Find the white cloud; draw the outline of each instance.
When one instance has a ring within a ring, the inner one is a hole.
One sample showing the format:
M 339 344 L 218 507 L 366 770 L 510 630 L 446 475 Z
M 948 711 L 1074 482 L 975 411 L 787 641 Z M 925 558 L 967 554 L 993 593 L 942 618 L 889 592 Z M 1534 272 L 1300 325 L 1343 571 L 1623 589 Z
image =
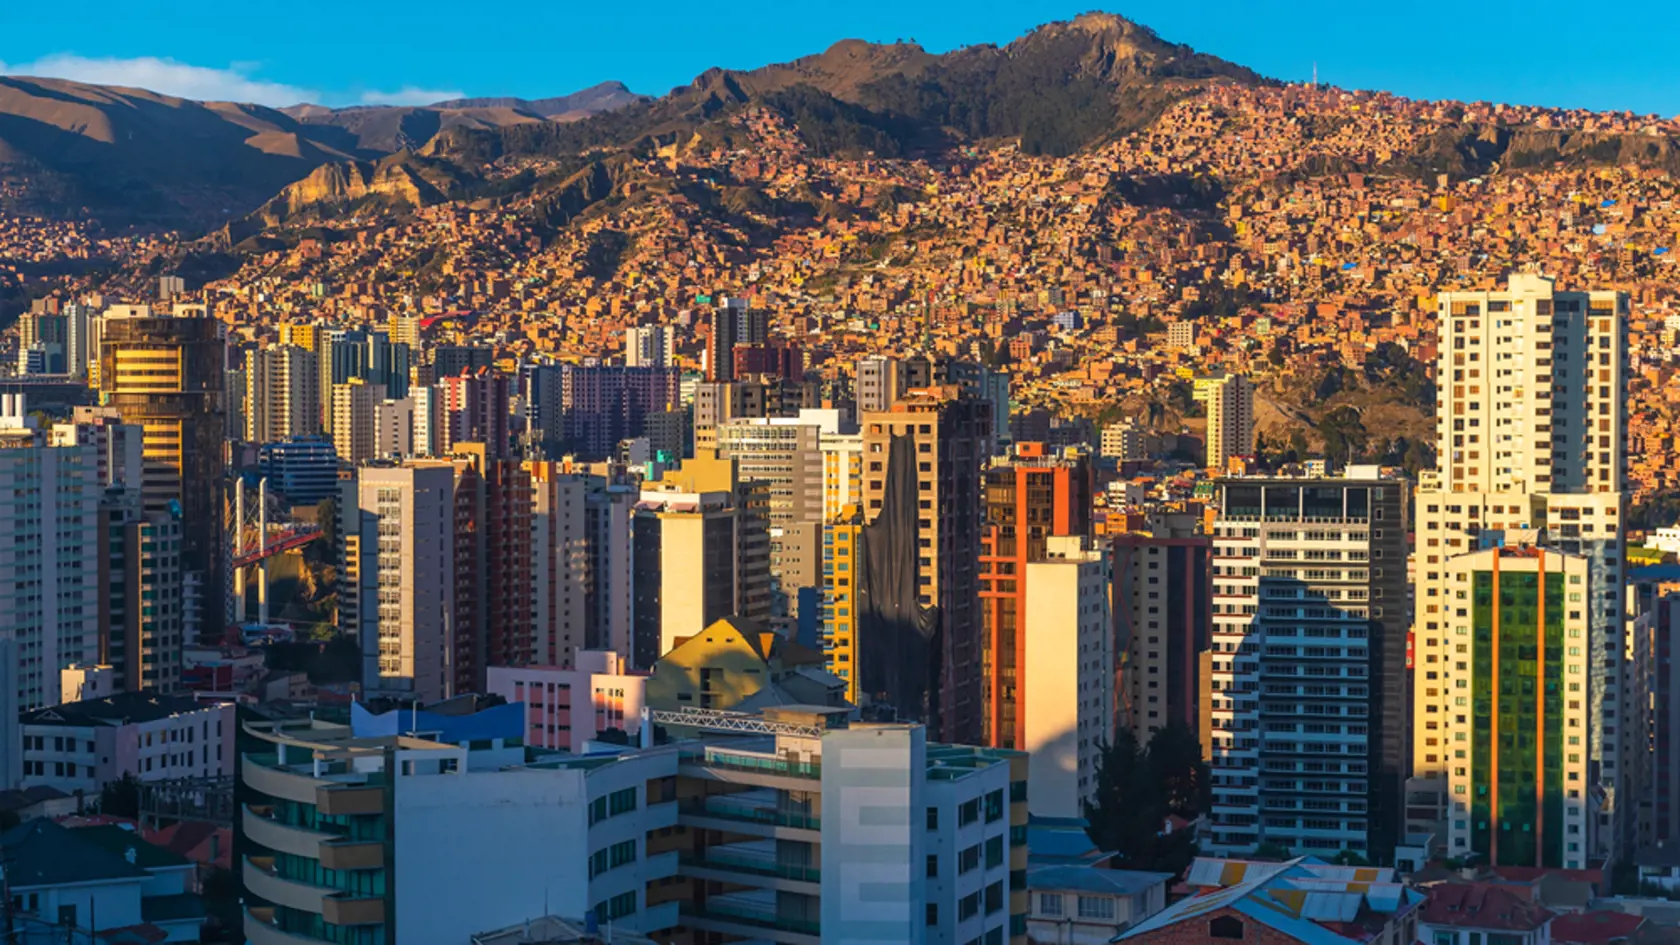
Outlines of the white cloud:
M 69 53 L 54 53 L 31 62 L 17 63 L 0 62 L 0 74 L 59 78 L 102 85 L 133 87 L 193 100 L 246 102 L 278 107 L 304 103 L 379 105 L 426 105 L 466 96 L 460 89 L 435 90 L 404 86 L 394 91 L 331 92 L 258 79 L 259 62 L 235 62 L 224 68 L 205 67 L 157 57 L 87 57 Z
M 396 91 L 388 92 L 372 90 L 362 93 L 359 99 L 360 104 L 373 105 L 420 106 L 466 97 L 464 92 L 457 90 L 431 90 L 418 88 L 411 86 L 405 86 Z
M 322 100 L 321 94 L 315 90 L 254 78 L 252 63 L 237 63 L 224 69 L 192 65 L 158 57 L 94 58 L 59 52 L 27 63 L 0 63 L 0 73 L 60 78 L 96 84 L 132 87 L 195 100 L 248 102 L 272 106 L 282 106 Z

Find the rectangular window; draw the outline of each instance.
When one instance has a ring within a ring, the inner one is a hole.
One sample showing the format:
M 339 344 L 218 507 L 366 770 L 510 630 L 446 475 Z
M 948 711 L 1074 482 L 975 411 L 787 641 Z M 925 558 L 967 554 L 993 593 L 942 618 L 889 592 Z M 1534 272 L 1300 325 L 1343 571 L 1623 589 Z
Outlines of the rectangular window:
M 988 869 L 1002 866 L 1004 858 L 1004 839 L 1001 835 L 987 839 L 986 844 L 986 865 Z
M 1102 896 L 1079 896 L 1078 901 L 1078 914 L 1080 918 L 1112 920 L 1115 916 L 1114 898 Z
M 981 855 L 981 846 L 977 844 L 959 852 L 959 875 L 967 873 L 979 867 Z
M 1062 894 L 1056 893 L 1040 893 L 1039 898 L 1039 914 L 1049 916 L 1061 916 L 1063 912 Z
M 1004 791 L 1000 789 L 988 794 L 985 799 L 986 822 L 993 823 L 1002 819 L 1004 812 Z

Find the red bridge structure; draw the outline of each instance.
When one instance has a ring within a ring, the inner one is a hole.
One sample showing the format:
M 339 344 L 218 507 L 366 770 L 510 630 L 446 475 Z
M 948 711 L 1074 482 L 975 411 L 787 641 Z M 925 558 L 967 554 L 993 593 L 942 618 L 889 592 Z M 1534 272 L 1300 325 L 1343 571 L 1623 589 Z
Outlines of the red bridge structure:
M 242 623 L 246 612 L 247 574 L 253 566 L 258 570 L 256 586 L 259 624 L 269 623 L 268 598 L 268 560 L 276 555 L 299 548 L 321 537 L 323 533 L 320 525 L 302 522 L 270 522 L 269 517 L 269 497 L 266 478 L 260 480 L 253 501 L 248 502 L 245 481 L 236 478 L 233 500 L 228 511 L 230 538 L 230 560 L 236 622 Z

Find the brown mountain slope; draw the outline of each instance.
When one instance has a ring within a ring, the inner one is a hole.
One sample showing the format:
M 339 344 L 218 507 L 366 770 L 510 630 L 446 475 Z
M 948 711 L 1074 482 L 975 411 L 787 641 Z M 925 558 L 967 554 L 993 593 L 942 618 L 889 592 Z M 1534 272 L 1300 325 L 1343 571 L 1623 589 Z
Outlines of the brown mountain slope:
M 176 223 L 184 219 L 210 219 L 227 212 L 242 212 L 322 163 L 365 156 L 274 109 L 248 104 L 195 102 L 141 90 L 96 86 L 62 80 L 9 76 L 0 78 L 0 178 L 25 183 L 25 194 L 50 212 L 71 213 L 83 208 L 124 220 Z

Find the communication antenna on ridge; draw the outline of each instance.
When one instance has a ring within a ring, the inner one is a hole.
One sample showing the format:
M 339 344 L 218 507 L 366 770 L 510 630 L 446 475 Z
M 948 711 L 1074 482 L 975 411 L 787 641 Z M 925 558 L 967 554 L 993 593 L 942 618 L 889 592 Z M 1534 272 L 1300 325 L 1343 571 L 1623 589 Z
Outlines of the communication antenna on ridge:
M 1318 83 L 1317 74 L 1317 65 L 1315 60 L 1312 66 L 1312 88 L 1316 91 Z

